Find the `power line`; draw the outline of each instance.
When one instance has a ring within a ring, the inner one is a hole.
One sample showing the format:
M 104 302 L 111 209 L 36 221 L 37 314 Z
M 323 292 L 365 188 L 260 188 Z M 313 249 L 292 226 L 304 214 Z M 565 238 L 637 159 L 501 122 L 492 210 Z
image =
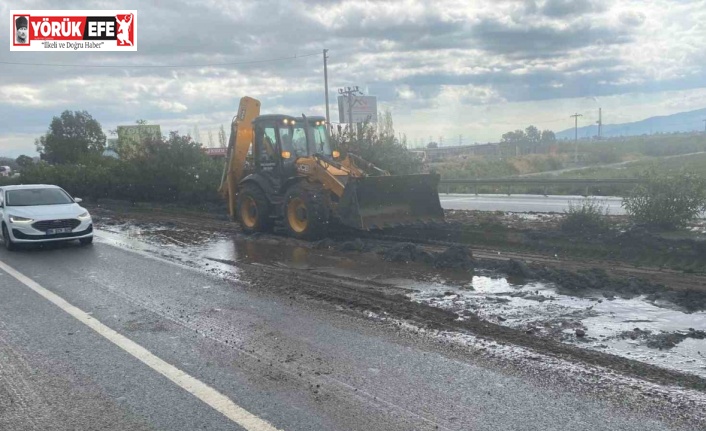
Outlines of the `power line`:
M 77 64 L 63 64 L 41 63 L 10 62 L 4 61 L 0 61 L 0 64 L 28 66 L 66 67 L 97 68 L 192 68 L 211 67 L 228 66 L 254 64 L 280 61 L 291 60 L 319 55 L 321 53 L 315 53 L 268 59 L 237 62 L 223 63 L 198 64 L 184 65 L 99 65 Z

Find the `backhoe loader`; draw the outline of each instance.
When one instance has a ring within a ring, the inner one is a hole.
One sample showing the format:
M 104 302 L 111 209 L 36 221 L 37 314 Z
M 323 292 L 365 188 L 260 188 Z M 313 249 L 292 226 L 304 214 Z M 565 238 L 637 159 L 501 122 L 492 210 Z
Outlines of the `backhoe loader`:
M 342 156 L 332 145 L 324 117 L 276 115 L 260 115 L 260 101 L 249 97 L 242 97 L 236 117 L 232 121 L 226 161 L 219 191 L 227 202 L 230 216 L 239 222 L 245 232 L 262 232 L 272 230 L 276 223 L 281 223 L 292 237 L 311 240 L 326 235 L 327 229 L 337 223 L 358 229 L 369 230 L 417 223 L 443 220 L 444 216 L 437 191 L 439 176 L 434 174 L 394 176 L 352 153 Z

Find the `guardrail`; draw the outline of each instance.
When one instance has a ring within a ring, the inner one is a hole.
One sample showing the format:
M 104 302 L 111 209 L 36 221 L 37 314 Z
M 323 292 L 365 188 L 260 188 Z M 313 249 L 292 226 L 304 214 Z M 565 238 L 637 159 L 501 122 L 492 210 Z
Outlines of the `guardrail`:
M 478 186 L 496 186 L 507 187 L 507 195 L 511 194 L 511 190 L 513 186 L 543 186 L 544 195 L 548 195 L 547 191 L 549 187 L 564 186 L 572 186 L 585 188 L 585 196 L 589 196 L 591 188 L 603 186 L 628 185 L 637 185 L 643 183 L 643 180 L 635 179 L 583 179 L 561 178 L 500 178 L 498 179 L 442 179 L 440 182 L 440 191 L 443 190 L 448 194 L 452 186 L 467 186 L 473 189 L 473 193 L 477 194 Z

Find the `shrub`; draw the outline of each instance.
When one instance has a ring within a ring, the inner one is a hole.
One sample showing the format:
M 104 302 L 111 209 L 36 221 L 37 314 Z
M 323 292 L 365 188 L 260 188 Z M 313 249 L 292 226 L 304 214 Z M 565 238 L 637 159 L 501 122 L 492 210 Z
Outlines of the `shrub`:
M 686 171 L 681 171 L 677 174 L 669 173 L 658 173 L 654 167 L 642 172 L 638 177 L 645 182 L 636 187 L 624 200 L 622 204 L 633 221 L 640 224 L 667 229 L 675 229 L 683 226 L 688 222 L 698 217 L 700 213 L 706 209 L 706 178 Z
M 560 225 L 562 231 L 569 233 L 590 233 L 603 232 L 609 230 L 609 225 L 606 217 L 609 213 L 605 202 L 592 198 L 587 198 L 579 203 L 570 202 L 568 211 L 565 211 L 565 215 Z
M 53 165 L 43 162 L 27 167 L 19 178 L 13 179 L 15 183 L 33 184 L 44 183 L 59 185 L 72 195 L 91 200 L 106 198 L 139 202 L 177 203 L 196 205 L 221 202 L 221 198 L 217 193 L 224 162 L 210 159 L 201 152 L 198 145 L 192 142 L 189 138 L 172 133 L 166 140 L 159 139 L 146 143 L 144 153 L 141 157 L 128 160 L 118 160 L 107 157 L 88 157 L 76 164 Z
M 345 130 L 333 134 L 332 138 L 337 148 L 345 153 L 353 153 L 381 169 L 389 171 L 392 175 L 400 175 L 421 173 L 424 164 L 415 154 L 408 150 L 405 137 L 399 137 L 395 134 L 391 115 L 389 111 L 381 115 L 380 122 L 377 126 L 372 124 L 364 124 L 359 132 L 353 134 Z

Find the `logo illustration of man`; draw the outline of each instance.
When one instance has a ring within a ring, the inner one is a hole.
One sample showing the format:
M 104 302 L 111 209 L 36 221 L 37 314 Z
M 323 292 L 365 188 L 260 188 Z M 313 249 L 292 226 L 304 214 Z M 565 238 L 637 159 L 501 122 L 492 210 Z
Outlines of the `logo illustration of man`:
M 29 44 L 28 35 L 28 18 L 24 16 L 19 16 L 21 17 L 16 18 L 15 23 L 16 30 L 15 35 L 15 44 Z
M 119 45 L 129 44 L 130 46 L 134 46 L 130 40 L 129 35 L 130 26 L 133 18 L 132 14 L 128 14 L 123 16 L 123 20 L 120 19 L 120 16 L 116 16 L 116 20 L 118 24 L 118 34 L 117 38 L 120 42 Z

